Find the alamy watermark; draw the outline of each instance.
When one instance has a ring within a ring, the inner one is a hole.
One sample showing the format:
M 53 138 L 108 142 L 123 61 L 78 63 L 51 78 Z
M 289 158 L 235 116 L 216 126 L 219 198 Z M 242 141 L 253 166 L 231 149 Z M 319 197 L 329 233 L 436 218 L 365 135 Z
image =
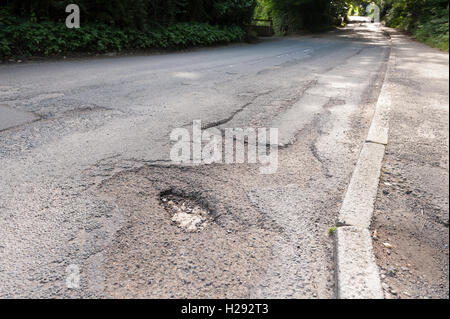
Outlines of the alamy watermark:
M 66 275 L 67 273 L 66 280 L 66 285 L 68 289 L 79 289 L 80 287 L 80 268 L 78 265 L 72 264 L 73 265 L 69 265 L 66 269 Z
M 69 4 L 66 8 L 66 13 L 70 13 L 67 17 L 65 23 L 66 23 L 66 27 L 70 29 L 73 28 L 80 28 L 80 9 L 78 5 L 76 4 Z
M 171 161 L 178 164 L 184 163 L 189 164 L 211 164 L 215 163 L 234 164 L 260 164 L 259 172 L 262 174 L 275 174 L 278 169 L 278 162 L 279 158 L 278 149 L 278 128 L 227 128 L 222 131 L 215 129 L 202 129 L 202 125 L 200 120 L 194 120 L 191 131 L 185 128 L 177 128 L 173 130 L 170 136 L 171 141 L 175 143 L 171 149 L 170 154 Z
M 380 23 L 380 11 L 381 13 L 379 6 L 372 2 L 366 7 L 366 11 L 367 15 L 373 18 L 373 22 L 378 23 Z

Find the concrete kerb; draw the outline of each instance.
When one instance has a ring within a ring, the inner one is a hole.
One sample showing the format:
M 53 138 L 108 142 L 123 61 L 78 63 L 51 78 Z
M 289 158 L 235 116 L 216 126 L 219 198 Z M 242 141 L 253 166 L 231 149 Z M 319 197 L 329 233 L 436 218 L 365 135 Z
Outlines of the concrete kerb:
M 372 238 L 369 230 L 372 220 L 386 146 L 388 142 L 389 128 L 389 114 L 391 99 L 387 85 L 387 80 L 395 58 L 391 55 L 388 62 L 388 66 L 385 77 L 369 132 L 350 182 L 340 211 L 337 224 L 338 228 L 335 234 L 335 274 L 337 299 L 384 299 L 380 277 L 373 250 Z
M 369 230 L 350 226 L 348 227 L 342 227 L 338 228 L 335 234 L 336 238 L 336 243 L 335 247 L 336 253 L 336 263 L 337 299 L 383 299 L 384 297 L 378 270 L 373 252 L 371 235 Z

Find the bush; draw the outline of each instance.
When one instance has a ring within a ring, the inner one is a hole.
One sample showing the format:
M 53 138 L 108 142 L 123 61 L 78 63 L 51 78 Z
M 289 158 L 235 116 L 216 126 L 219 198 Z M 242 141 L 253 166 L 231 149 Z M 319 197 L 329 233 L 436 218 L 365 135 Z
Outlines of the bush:
M 81 16 L 83 23 L 99 23 L 111 25 L 121 28 L 129 27 L 144 30 L 150 27 L 173 24 L 177 22 L 201 22 L 222 25 L 243 25 L 249 22 L 252 17 L 256 0 L 94 0 L 76 0 L 81 10 Z M 66 5 L 74 2 L 71 0 L 0 0 L 0 6 L 8 6 L 15 15 L 26 18 L 33 18 L 39 21 L 46 19 L 53 21 L 63 22 L 66 16 L 65 9 Z
M 273 18 L 274 26 L 278 34 L 284 34 L 296 31 L 300 29 L 308 29 L 313 31 L 326 29 L 331 26 L 339 26 L 343 23 L 349 8 L 346 0 L 336 0 L 332 1 L 328 0 L 258 0 L 258 4 L 255 13 L 257 18 Z
M 198 23 L 192 22 L 176 23 L 164 28 L 156 28 L 146 31 L 130 28 L 121 29 L 103 24 L 94 23 L 84 25 L 79 29 L 67 29 L 65 24 L 51 21 L 34 22 L 0 13 L 0 59 L 12 56 L 45 56 L 77 52 L 103 53 L 108 52 L 119 52 L 124 50 L 145 49 L 165 49 L 169 48 L 178 49 L 194 46 L 204 46 L 241 41 L 245 38 L 245 31 L 240 26 L 213 26 L 206 23 Z
M 425 43 L 431 46 L 447 51 L 449 50 L 449 22 L 448 18 L 436 18 L 431 20 L 424 23 L 418 24 L 417 28 L 414 33 L 416 39 Z
M 432 46 L 448 51 L 449 47 L 449 8 L 448 0 L 398 0 L 400 1 L 389 2 L 385 19 L 388 26 L 401 29 L 409 32 L 418 40 L 426 43 Z

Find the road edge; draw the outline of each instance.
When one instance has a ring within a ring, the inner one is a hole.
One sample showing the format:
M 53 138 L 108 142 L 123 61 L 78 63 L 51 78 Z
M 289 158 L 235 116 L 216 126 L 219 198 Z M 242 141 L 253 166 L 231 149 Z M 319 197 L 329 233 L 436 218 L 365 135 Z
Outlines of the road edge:
M 380 275 L 375 257 L 370 230 L 386 148 L 389 141 L 389 113 L 391 102 L 391 98 L 386 84 L 390 71 L 395 63 L 395 59 L 392 50 L 387 63 L 387 67 L 379 97 L 376 104 L 374 116 L 356 166 L 349 184 L 338 216 L 337 227 L 334 238 L 335 267 L 336 293 L 337 299 L 385 299 L 381 283 Z M 391 47 L 393 43 L 388 35 Z M 386 32 L 383 27 L 382 31 Z

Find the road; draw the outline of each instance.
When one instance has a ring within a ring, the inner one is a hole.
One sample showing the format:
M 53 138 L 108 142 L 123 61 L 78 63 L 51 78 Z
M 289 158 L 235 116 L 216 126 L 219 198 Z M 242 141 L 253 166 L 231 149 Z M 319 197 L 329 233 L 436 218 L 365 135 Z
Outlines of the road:
M 159 55 L 92 58 L 0 65 L 0 116 L 22 118 L 22 123 L 4 124 L 0 133 L 0 297 L 14 298 L 25 297 L 91 298 L 95 297 L 202 298 L 335 298 L 333 270 L 333 243 L 328 231 L 334 223 L 373 115 L 390 51 L 390 41 L 376 25 L 355 23 L 342 30 L 316 35 L 268 39 L 256 44 L 244 44 Z M 259 166 L 252 164 L 174 165 L 169 158 L 172 143 L 168 137 L 173 129 L 190 126 L 194 120 L 202 120 L 203 125 L 216 128 L 273 127 L 279 129 L 281 144 L 278 172 L 271 175 L 259 175 Z M 211 212 L 206 227 L 194 234 L 175 226 L 160 197 L 171 192 L 189 199 Z M 77 274 L 79 268 L 80 287 L 67 285 L 67 279 Z

